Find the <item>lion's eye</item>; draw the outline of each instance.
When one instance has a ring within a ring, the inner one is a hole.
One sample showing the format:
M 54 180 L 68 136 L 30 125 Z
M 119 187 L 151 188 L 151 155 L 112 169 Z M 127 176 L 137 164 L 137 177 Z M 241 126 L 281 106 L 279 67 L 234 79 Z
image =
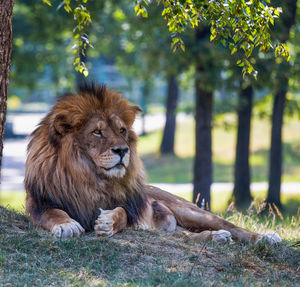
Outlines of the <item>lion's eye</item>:
M 126 129 L 122 127 L 121 129 L 120 127 L 120 132 L 122 135 L 126 135 Z
M 101 130 L 95 130 L 93 133 L 93 135 L 97 137 L 101 137 L 102 135 L 102 134 Z

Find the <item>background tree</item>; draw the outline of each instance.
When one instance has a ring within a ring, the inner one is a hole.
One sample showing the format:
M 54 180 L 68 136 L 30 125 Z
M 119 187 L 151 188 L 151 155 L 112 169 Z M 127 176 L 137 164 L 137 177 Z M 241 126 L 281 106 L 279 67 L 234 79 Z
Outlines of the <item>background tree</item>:
M 166 102 L 166 120 L 163 132 L 163 136 L 162 141 L 160 147 L 160 152 L 163 154 L 174 154 L 175 137 L 176 123 L 176 109 L 178 105 L 179 96 L 179 92 L 178 75 L 174 74 L 170 74 L 168 78 L 168 82 Z
M 235 63 L 236 61 L 235 57 L 231 57 L 227 52 L 225 56 L 227 58 L 229 63 L 226 67 L 226 76 L 223 82 L 225 91 L 233 96 L 232 98 L 228 97 L 227 102 L 227 109 L 229 108 L 230 112 L 237 112 L 237 118 L 236 145 L 235 149 L 234 178 L 233 201 L 240 210 L 246 208 L 250 205 L 252 198 L 250 191 L 251 175 L 251 171 L 249 159 L 250 153 L 250 142 L 251 128 L 252 112 L 254 100 L 254 91 L 255 87 L 262 88 L 257 86 L 264 74 L 259 72 L 260 77 L 254 80 L 250 77 L 246 76 L 243 77 L 240 72 Z M 255 53 L 255 67 L 260 68 L 257 61 L 258 55 Z
M 19 96 L 25 102 L 31 98 L 33 90 L 43 88 L 53 92 L 54 95 L 64 89 L 73 89 L 74 74 L 72 64 L 74 57 L 71 50 L 72 38 L 72 28 L 73 22 L 63 10 L 58 11 L 50 9 L 46 6 L 31 0 L 16 0 L 14 8 L 13 28 L 14 34 L 13 44 L 14 44 L 11 78 L 10 93 Z M 51 102 L 48 91 L 47 96 Z M 54 2 L 58 5 L 60 1 Z M 62 59 L 66 60 L 63 63 Z
M 274 99 L 272 119 L 271 144 L 269 170 L 269 187 L 267 199 L 267 202 L 275 205 L 280 208 L 281 206 L 280 195 L 282 171 L 282 132 L 284 108 L 286 100 L 286 95 L 289 88 L 290 66 L 292 64 L 285 62 L 281 62 L 276 68 L 275 72 L 274 91 Z M 286 1 L 279 1 L 282 6 L 285 13 L 282 16 L 280 23 L 277 27 L 278 31 L 277 34 L 280 42 L 285 43 L 289 40 L 291 28 L 295 24 L 297 7 L 297 0 L 290 0 Z
M 13 10 L 14 0 L 1 0 L 0 3 L 0 166 L 1 168 L 3 144 L 3 140 L 5 131 L 7 104 L 8 90 L 9 84 L 9 75 L 11 62 L 12 44 L 12 24 Z
M 241 79 L 240 84 L 240 89 L 238 93 L 238 124 L 237 135 L 236 152 L 236 156 L 234 170 L 234 189 L 233 193 L 235 201 L 236 206 L 239 208 L 247 208 L 250 204 L 252 200 L 252 197 L 250 193 L 250 171 L 249 158 L 251 118 L 252 112 L 253 100 L 254 92 L 252 84 Z
M 195 121 L 196 125 L 195 130 L 195 151 L 194 166 L 193 181 L 194 185 L 193 196 L 193 202 L 197 202 L 200 207 L 204 203 L 205 209 L 210 209 L 211 200 L 210 191 L 213 177 L 212 154 L 212 147 L 213 103 L 213 94 L 218 82 L 220 78 L 220 73 L 222 69 L 223 50 L 209 42 L 210 31 L 208 26 L 203 26 L 196 30 L 192 47 L 195 67 Z

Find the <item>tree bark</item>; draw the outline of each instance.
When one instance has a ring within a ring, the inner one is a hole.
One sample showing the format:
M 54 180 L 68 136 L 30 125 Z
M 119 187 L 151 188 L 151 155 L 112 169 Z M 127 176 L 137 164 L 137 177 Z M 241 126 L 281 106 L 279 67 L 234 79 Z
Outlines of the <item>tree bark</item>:
M 141 89 L 141 100 L 140 98 L 141 103 L 142 104 L 140 104 L 143 111 L 141 116 L 142 118 L 142 127 L 141 136 L 143 136 L 147 135 L 146 126 L 146 116 L 148 112 L 148 101 L 150 93 L 150 83 L 146 81 L 145 81 L 142 86 Z
M 196 98 L 195 117 L 196 124 L 195 131 L 195 147 L 194 170 L 194 177 L 193 182 L 194 186 L 193 195 L 193 202 L 197 204 L 199 207 L 210 210 L 211 201 L 210 190 L 213 176 L 212 153 L 212 125 L 213 103 L 213 92 L 206 88 L 206 84 L 202 79 L 200 74 L 204 72 L 207 65 L 203 66 L 203 55 L 199 54 L 196 58 L 195 89 Z M 203 40 L 209 35 L 210 31 L 208 27 L 203 27 L 196 30 L 195 36 L 197 45 L 200 45 Z
M 0 0 L 0 178 L 1 176 L 2 153 L 3 151 L 3 143 L 5 131 L 6 118 L 7 106 L 7 101 L 9 82 L 9 76 L 11 63 L 12 43 L 12 24 L 13 10 L 14 0 Z
M 273 108 L 272 119 L 271 144 L 270 156 L 269 179 L 269 188 L 268 192 L 267 201 L 269 203 L 275 204 L 278 208 L 282 207 L 280 199 L 281 182 L 282 172 L 282 129 L 283 123 L 284 107 L 285 103 L 288 84 L 288 80 L 286 77 L 284 84 L 281 79 L 282 86 L 278 87 L 275 93 Z
M 239 93 L 238 116 L 238 128 L 237 135 L 236 154 L 234 176 L 234 191 L 233 193 L 235 201 L 236 206 L 241 209 L 249 207 L 252 200 L 250 192 L 250 177 L 249 154 L 250 137 L 251 121 L 251 117 L 253 101 L 253 89 L 251 85 L 249 85 L 245 88 L 241 88 Z M 242 81 L 241 84 L 242 87 Z
M 193 202 L 197 201 L 197 205 L 201 207 L 204 203 L 204 208 L 209 210 L 211 202 L 210 191 L 212 180 L 213 169 L 212 164 L 212 120 L 213 98 L 213 93 L 205 90 L 201 88 L 198 82 L 200 80 L 196 80 L 196 113 L 195 117 L 196 121 L 196 147 L 194 165 L 194 183 Z
M 162 154 L 174 154 L 175 131 L 176 129 L 176 110 L 178 103 L 179 92 L 177 78 L 176 80 L 176 76 L 172 75 L 171 75 L 168 80 L 168 84 L 166 104 L 166 121 L 164 129 L 163 137 L 161 145 L 160 150 Z

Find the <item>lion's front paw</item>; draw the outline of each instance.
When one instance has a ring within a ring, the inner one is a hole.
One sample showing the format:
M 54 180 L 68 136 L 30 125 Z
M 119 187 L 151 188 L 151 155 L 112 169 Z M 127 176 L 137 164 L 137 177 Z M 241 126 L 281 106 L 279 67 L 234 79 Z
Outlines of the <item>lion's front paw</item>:
M 257 244 L 264 243 L 273 245 L 281 242 L 282 240 L 278 234 L 274 232 L 270 233 L 268 233 L 260 235 L 258 239 L 256 240 L 255 244 Z
M 212 240 L 216 242 L 217 243 L 228 243 L 232 241 L 232 236 L 230 232 L 225 230 L 219 230 L 217 231 L 213 231 L 213 236 Z
M 59 224 L 54 226 L 51 232 L 55 237 L 61 238 L 65 238 L 76 237 L 85 232 L 84 228 L 76 221 L 72 219 L 73 220 L 69 223 L 67 223 Z
M 115 231 L 114 224 L 115 223 L 114 216 L 115 210 L 104 210 L 100 208 L 99 208 L 101 212 L 96 221 L 95 220 L 95 224 L 94 228 L 97 236 L 107 237 L 111 237 L 113 235 L 118 231 L 116 229 Z

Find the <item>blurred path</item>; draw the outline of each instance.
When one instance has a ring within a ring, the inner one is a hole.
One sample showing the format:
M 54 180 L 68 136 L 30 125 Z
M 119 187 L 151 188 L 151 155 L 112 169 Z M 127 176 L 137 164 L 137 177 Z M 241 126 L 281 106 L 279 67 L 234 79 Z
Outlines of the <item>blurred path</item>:
M 22 190 L 24 189 L 23 184 L 25 169 L 26 154 L 26 150 L 28 142 L 27 140 L 5 140 L 4 142 L 3 155 L 1 177 L 1 187 L 0 185 L 1 190 L 6 190 L 13 191 Z
M 174 193 L 188 193 L 192 191 L 193 191 L 193 184 L 191 183 L 151 183 L 151 185 L 153 185 L 161 189 Z M 287 194 L 296 194 L 300 193 L 300 182 L 284 182 L 281 186 L 281 192 Z M 221 182 L 217 183 L 213 183 L 211 188 L 212 192 L 218 192 L 233 191 L 233 183 L 224 183 Z M 251 183 L 251 191 L 253 192 L 262 191 L 266 191 L 268 188 L 268 183 L 266 182 L 253 182 L 255 183 Z

